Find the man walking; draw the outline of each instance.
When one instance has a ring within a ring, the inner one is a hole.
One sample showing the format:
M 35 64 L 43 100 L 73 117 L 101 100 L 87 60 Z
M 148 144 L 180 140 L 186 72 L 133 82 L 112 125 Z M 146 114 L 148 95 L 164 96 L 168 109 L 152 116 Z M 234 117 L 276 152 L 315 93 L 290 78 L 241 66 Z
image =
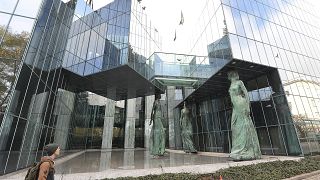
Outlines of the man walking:
M 54 166 L 54 159 L 58 156 L 60 155 L 60 148 L 58 144 L 53 143 L 45 146 L 44 149 L 47 153 L 47 156 L 45 156 L 41 158 L 41 162 L 42 162 L 39 169 L 39 173 L 38 180 L 54 180 L 54 175 L 55 171 Z

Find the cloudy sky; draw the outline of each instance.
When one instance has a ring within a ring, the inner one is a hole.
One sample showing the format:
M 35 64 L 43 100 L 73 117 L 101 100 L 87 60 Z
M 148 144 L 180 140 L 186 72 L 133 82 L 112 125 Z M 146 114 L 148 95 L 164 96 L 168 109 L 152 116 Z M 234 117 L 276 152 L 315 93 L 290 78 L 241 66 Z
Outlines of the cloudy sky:
M 149 19 L 151 19 L 152 23 L 157 29 L 162 37 L 162 47 L 163 51 L 168 52 L 184 53 L 188 53 L 190 49 L 190 45 L 193 33 L 196 28 L 195 26 L 199 20 L 199 17 L 205 5 L 208 0 L 142 0 L 142 5 L 146 7 L 146 12 Z M 17 11 L 31 16 L 35 16 L 35 12 L 33 8 L 38 5 L 35 4 L 40 4 L 41 0 L 33 0 L 33 4 L 26 0 L 19 2 L 19 7 L 17 7 Z M 21 20 L 23 19 L 16 18 L 15 22 L 22 24 L 20 25 L 15 25 L 15 30 L 19 31 L 32 28 L 32 24 Z M 113 1 L 114 0 L 94 0 L 94 9 L 97 9 Z M 316 12 L 320 18 L 320 0 L 302 0 L 314 4 L 316 10 Z M 12 0 L 0 0 L 0 10 L 4 9 L 8 9 L 7 5 L 12 4 Z M 185 21 L 183 26 L 179 26 L 180 16 L 182 10 L 184 17 Z M 9 16 L 7 17 L 0 17 L 0 24 L 4 23 Z M 177 33 L 177 37 L 176 41 L 173 41 L 175 30 Z M 83 2 L 86 0 L 78 0 Z M 62 0 L 65 1 L 70 1 L 68 0 Z
M 145 12 L 147 13 L 148 19 L 152 21 L 153 26 L 157 29 L 162 37 L 162 45 L 163 51 L 168 52 L 185 53 L 192 31 L 207 0 L 142 0 L 141 4 L 146 7 Z M 94 0 L 94 9 L 97 9 L 113 1 L 114 0 Z M 182 10 L 185 21 L 183 26 L 178 25 L 180 20 L 181 12 Z M 176 41 L 173 41 L 176 30 L 177 34 L 177 38 Z
M 148 15 L 151 19 L 153 24 L 157 27 L 162 37 L 162 44 L 163 51 L 167 52 L 171 52 L 188 53 L 190 40 L 196 25 L 200 15 L 205 5 L 207 0 L 142 0 L 142 3 L 147 7 L 146 11 Z M 315 5 L 319 18 L 320 16 L 320 0 L 303 0 Z M 182 10 L 184 16 L 185 22 L 183 26 L 178 26 L 181 10 Z M 177 40 L 173 42 L 175 28 L 177 31 Z

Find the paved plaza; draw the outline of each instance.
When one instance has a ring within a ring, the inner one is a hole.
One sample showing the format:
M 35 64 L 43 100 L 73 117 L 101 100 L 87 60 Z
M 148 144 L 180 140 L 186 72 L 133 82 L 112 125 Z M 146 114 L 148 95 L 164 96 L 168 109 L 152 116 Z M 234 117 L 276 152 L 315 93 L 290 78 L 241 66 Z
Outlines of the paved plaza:
M 275 156 L 263 156 L 261 160 L 238 162 L 234 162 L 229 159 L 228 154 L 223 153 L 201 152 L 197 154 L 186 154 L 182 151 L 178 150 L 168 150 L 164 157 L 159 158 L 155 158 L 149 155 L 149 152 L 143 149 L 127 150 L 117 150 L 108 151 L 100 150 L 88 150 L 79 152 L 57 159 L 56 164 L 56 173 L 55 177 L 58 179 L 97 179 L 108 178 L 125 177 L 129 176 L 133 177 L 142 176 L 153 174 L 174 173 L 211 173 L 223 168 L 226 168 L 234 166 L 254 164 L 278 160 L 299 160 L 301 157 Z M 24 177 L 26 173 L 26 170 L 22 170 L 2 177 L 5 179 L 20 179 Z

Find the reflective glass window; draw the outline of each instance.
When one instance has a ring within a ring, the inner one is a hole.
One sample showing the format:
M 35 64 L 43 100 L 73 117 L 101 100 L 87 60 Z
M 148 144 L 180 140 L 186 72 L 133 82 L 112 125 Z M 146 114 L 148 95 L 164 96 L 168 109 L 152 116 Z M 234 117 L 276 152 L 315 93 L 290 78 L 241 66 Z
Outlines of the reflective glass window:
M 9 21 L 10 17 L 10 15 L 2 13 L 0 13 L 0 20 L 1 18 L 0 27 L 0 37 L 1 39 L 6 29 L 6 27 Z
M 233 58 L 242 59 L 241 49 L 240 48 L 238 38 L 236 35 L 230 34 L 229 36 L 232 52 Z
M 229 6 L 223 6 L 226 18 L 227 28 L 228 28 L 228 32 L 236 34 L 236 31 L 234 23 L 232 14 L 231 9 Z
M 0 12 L 1 11 L 11 13 L 13 12 L 15 5 L 16 7 L 17 0 L 1 0 Z
M 242 12 L 240 13 L 241 15 L 241 19 L 245 30 L 246 36 L 247 37 L 251 39 L 254 39 L 253 33 L 252 31 L 250 22 L 248 18 L 247 13 Z
M 40 7 L 42 0 L 33 0 L 32 3 L 28 0 L 19 0 L 19 2 L 15 12 L 15 14 L 23 15 L 24 16 L 35 18 L 38 12 L 38 10 Z
M 249 47 L 247 41 L 247 39 L 239 36 L 238 38 L 239 38 L 240 47 L 242 52 L 243 59 L 248 61 L 252 61 Z
M 240 35 L 244 37 L 246 36 L 245 32 L 241 18 L 239 10 L 232 8 L 232 12 L 234 19 L 236 30 L 238 35 Z

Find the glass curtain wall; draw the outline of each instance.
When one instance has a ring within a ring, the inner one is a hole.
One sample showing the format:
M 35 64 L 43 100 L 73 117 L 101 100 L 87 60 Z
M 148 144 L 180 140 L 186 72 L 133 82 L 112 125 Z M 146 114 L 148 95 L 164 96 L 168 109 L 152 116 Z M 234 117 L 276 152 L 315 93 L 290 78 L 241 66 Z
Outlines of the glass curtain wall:
M 156 27 L 154 27 L 149 19 L 148 19 L 144 9 L 145 7 L 136 0 L 132 0 L 131 9 L 131 15 L 129 41 L 129 50 L 128 65 L 139 73 L 143 76 L 149 79 L 153 76 L 153 71 L 151 66 L 147 60 L 152 54 L 153 52 L 157 52 L 161 51 L 161 37 Z
M 38 10 L 41 4 L 41 0 L 35 0 L 31 6 L 28 1 L 24 0 L 16 1 L 18 0 L 4 0 L 1 1 L 0 14 L 0 20 L 1 18 L 0 27 L 0 85 L 0 123 L 4 115 L 5 107 L 7 106 L 8 100 L 9 95 L 13 88 L 12 87 L 15 77 L 19 70 L 19 66 L 21 62 L 21 58 L 23 55 L 25 46 L 29 40 L 30 36 L 32 32 L 32 28 L 37 16 Z
M 19 66 L 21 62 L 25 47 L 28 42 L 31 35 L 34 22 L 35 22 L 38 11 L 41 4 L 41 0 L 35 0 L 32 5 L 25 0 L 19 0 L 21 1 L 13 0 L 4 0 L 1 2 L 0 13 L 0 17 L 1 21 L 0 24 L 0 124 L 2 121 L 4 116 L 4 112 L 8 103 L 9 95 L 13 90 L 13 84 L 16 76 L 19 70 Z
M 39 1 L 31 6 L 30 2 L 24 1 L 5 1 L 5 11 L 10 10 L 10 13 L 2 13 L 10 16 L 2 34 L 1 45 L 1 63 L 11 61 L 11 62 L 4 65 L 10 65 L 12 61 L 19 65 L 13 67 L 13 74 L 19 76 L 14 83 L 7 91 L 10 95 L 7 101 L 8 106 L 1 122 L 0 137 L 0 174 L 7 173 L 27 166 L 31 164 L 43 154 L 42 149 L 45 144 L 52 142 L 57 133 L 55 124 L 59 124 L 59 119 L 55 116 L 58 106 L 63 108 L 63 114 L 60 119 L 68 119 L 72 111 L 74 100 L 74 94 L 62 91 L 58 91 L 59 87 L 66 87 L 63 77 L 60 78 L 63 53 L 65 48 L 67 35 L 69 31 L 72 20 L 75 5 L 73 1 L 65 3 L 56 0 L 42 1 L 37 21 L 36 20 L 37 13 L 34 9 L 39 7 L 41 2 Z M 12 44 L 12 40 L 23 42 L 18 45 Z M 28 45 L 26 49 L 23 48 L 28 41 Z M 64 133 L 67 134 L 67 129 L 63 129 Z M 61 101 L 57 99 L 61 96 Z M 36 22 L 34 26 L 32 22 Z
M 275 155 L 300 155 L 301 151 L 300 146 L 290 113 L 288 105 L 283 88 L 281 85 L 278 73 L 275 69 L 273 72 L 255 78 L 244 83 L 248 90 L 251 104 L 251 117 L 256 128 L 260 144 L 261 152 L 264 154 Z M 231 136 L 231 126 L 232 106 L 229 95 L 216 98 L 209 98 L 206 100 L 198 102 L 194 102 L 188 105 L 192 111 L 194 139 L 195 144 L 199 151 L 208 151 L 229 153 L 231 149 L 231 145 L 232 141 Z M 220 92 L 224 94 L 228 94 L 228 88 L 224 92 Z
M 99 9 L 93 11 L 90 6 L 86 5 L 84 0 L 77 2 L 75 13 L 68 38 L 68 42 L 66 48 L 66 52 L 64 56 L 63 66 L 69 70 L 83 76 L 114 68 L 127 63 L 128 53 L 129 32 L 130 22 L 130 15 L 131 1 L 117 0 Z
M 141 6 L 136 1 L 122 0 L 115 0 L 101 7 L 96 7 L 83 0 L 48 0 L 44 1 L 38 0 L 31 2 L 24 0 L 2 0 L 0 10 L 0 36 L 1 40 L 0 53 L 0 120 L 1 124 L 0 135 L 0 174 L 8 173 L 27 166 L 38 160 L 43 154 L 43 145 L 52 142 L 58 142 L 63 150 L 91 148 L 97 148 L 101 147 L 102 130 L 106 108 L 106 98 L 100 96 L 93 102 L 91 96 L 99 96 L 86 91 L 85 86 L 79 83 L 78 87 L 74 87 L 72 81 L 77 81 L 71 77 L 75 73 L 81 76 L 85 76 L 128 64 L 136 70 L 140 68 L 139 73 L 146 76 L 146 58 L 154 48 L 160 47 L 154 44 L 160 42 L 154 40 L 157 35 L 154 28 L 149 24 Z M 117 127 L 124 129 L 124 108 L 116 108 Z M 136 129 L 139 142 L 143 141 L 142 133 L 144 124 L 140 122 L 143 117 L 139 117 Z M 123 142 L 124 136 L 123 131 L 117 135 L 118 140 Z M 143 114 L 142 104 L 138 114 Z M 119 142 L 117 147 L 123 147 L 123 143 Z M 135 8 L 134 12 L 130 11 Z
M 300 0 L 287 1 L 279 0 L 268 1 L 256 0 L 251 0 L 247 1 L 241 0 L 222 0 L 223 7 L 228 29 L 230 41 L 234 58 L 241 59 L 278 68 L 282 84 L 284 85 L 294 124 L 298 131 L 299 138 L 304 154 L 312 154 L 320 151 L 319 138 L 319 123 L 320 119 L 319 112 L 320 108 L 319 101 L 320 96 L 319 92 L 320 74 L 319 70 L 320 66 L 320 57 L 318 51 L 320 47 L 320 25 L 319 18 L 313 14 L 314 10 L 311 4 Z
M 320 82 L 320 74 L 318 70 L 320 67 L 320 54 L 317 52 L 320 47 L 320 18 L 316 16 L 314 7 L 307 2 L 299 0 L 286 1 L 282 0 L 262 1 L 264 0 L 207 0 L 200 16 L 198 25 L 196 26 L 190 46 L 190 54 L 204 55 L 208 53 L 205 50 L 207 45 L 222 37 L 223 32 L 228 33 L 233 58 L 265 65 L 277 68 L 280 76 L 280 81 L 283 86 L 285 98 L 290 106 L 286 108 L 290 113 L 286 115 L 292 117 L 293 124 L 289 121 L 282 121 L 286 124 L 294 128 L 298 135 L 303 154 L 312 154 L 320 152 L 319 136 L 320 108 L 319 104 L 320 100 L 319 86 Z M 270 141 L 272 135 L 271 131 L 279 131 L 275 129 L 263 130 L 264 134 L 270 134 L 265 142 Z M 283 95 L 282 97 L 274 101 L 283 101 Z M 282 129 L 282 136 L 285 137 L 285 131 Z M 287 119 L 283 117 L 277 117 L 282 124 L 281 118 Z M 290 155 L 290 149 L 286 151 Z M 259 84 L 261 80 L 256 82 Z M 277 151 L 273 149 L 273 153 Z

